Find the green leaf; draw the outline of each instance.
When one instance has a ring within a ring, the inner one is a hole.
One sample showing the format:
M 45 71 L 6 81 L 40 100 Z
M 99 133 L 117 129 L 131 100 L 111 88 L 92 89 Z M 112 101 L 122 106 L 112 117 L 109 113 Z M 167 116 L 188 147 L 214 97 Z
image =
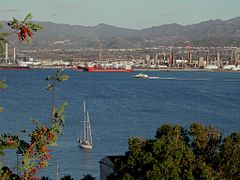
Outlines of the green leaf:
M 7 87 L 6 81 L 2 80 L 0 80 L 0 89 L 6 89 Z
M 64 81 L 69 79 L 69 76 L 65 74 L 59 77 L 60 82 L 61 81 Z
M 42 126 L 41 125 L 36 119 L 32 118 L 31 117 L 31 121 L 38 127 Z
M 4 109 L 1 105 L 0 108 L 0 112 L 3 112 Z
M 43 27 L 37 24 L 31 22 L 27 22 L 26 24 L 30 29 L 31 30 L 35 32 L 39 30 L 42 30 L 43 28 Z
M 32 42 L 32 38 L 27 38 L 27 44 L 30 45 L 31 45 Z
M 23 158 L 25 170 L 26 168 L 27 170 L 30 166 L 30 160 L 29 156 L 25 155 L 24 156 Z
M 56 142 L 52 142 L 48 145 L 51 146 L 57 146 L 57 142 L 55 141 Z
M 60 82 L 66 80 L 70 79 L 69 78 L 69 76 L 65 74 L 61 75 L 64 70 L 62 69 L 58 69 L 56 73 L 56 80 Z
M 46 80 L 50 80 L 51 78 L 51 76 L 48 76 L 44 79 Z
M 32 20 L 33 17 L 31 13 L 30 13 L 25 17 L 23 22 L 29 21 Z

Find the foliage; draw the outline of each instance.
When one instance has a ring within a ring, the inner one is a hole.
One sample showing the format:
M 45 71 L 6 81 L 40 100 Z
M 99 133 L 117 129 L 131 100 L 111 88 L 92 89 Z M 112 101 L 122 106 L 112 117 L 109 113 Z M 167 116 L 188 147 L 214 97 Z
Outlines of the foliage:
M 168 179 L 240 179 L 240 132 L 233 133 L 222 140 L 221 132 L 216 128 L 212 126 L 207 126 L 197 123 L 193 123 L 190 127 L 189 131 L 178 125 L 162 125 L 156 132 L 155 139 L 130 138 L 128 143 L 129 145 L 129 150 L 123 158 L 116 159 L 113 163 L 114 163 L 115 172 L 109 175 L 108 179 Z
M 22 160 L 18 165 L 21 172 L 22 179 L 37 179 L 36 172 L 40 169 L 45 167 L 48 165 L 48 161 L 51 157 L 50 155 L 51 147 L 56 145 L 58 135 L 63 133 L 62 127 L 64 126 L 64 110 L 67 104 L 63 103 L 58 109 L 55 104 L 56 103 L 52 103 L 52 107 L 50 116 L 47 123 L 44 125 L 32 118 L 32 121 L 35 123 L 36 127 L 33 131 L 27 134 L 30 139 L 30 142 L 27 142 L 18 135 L 13 135 L 8 133 L 0 134 L 0 155 L 4 155 L 4 150 L 9 149 L 16 149 L 18 154 L 22 154 Z M 30 21 L 32 20 L 32 16 L 30 12 L 24 19 L 23 21 L 19 21 L 15 18 L 10 22 L 8 24 L 13 31 L 12 33 L 0 32 L 0 52 L 3 48 L 3 43 L 7 42 L 6 37 L 13 34 L 17 34 L 20 42 L 28 42 L 30 45 L 33 33 L 43 28 L 38 25 Z M 57 82 L 60 82 L 68 79 L 68 75 L 62 75 L 63 70 L 58 70 L 55 76 L 48 76 L 45 80 L 51 81 L 45 89 L 52 92 L 52 99 L 54 99 L 54 90 Z M 18 175 L 15 178 L 15 174 L 7 167 L 3 167 L 0 171 L 0 177 L 4 179 L 21 179 Z M 5 81 L 1 80 L 0 83 L 0 89 L 6 89 L 7 85 Z M 0 111 L 4 110 L 0 106 Z M 21 131 L 25 133 L 27 131 Z M 1 169 L 1 162 L 0 167 Z
M 49 82 L 46 87 L 45 89 L 48 91 L 51 91 L 52 93 L 52 107 L 55 107 L 55 89 L 56 83 L 62 82 L 63 81 L 68 80 L 69 76 L 64 74 L 62 76 L 63 69 L 59 69 L 59 71 L 58 69 L 55 76 L 48 76 L 44 79 Z
M 39 179 L 42 180 L 52 180 L 50 178 L 46 176 L 43 176 Z
M 208 178 L 217 176 L 215 172 L 217 170 L 218 166 L 219 151 L 221 140 L 222 142 L 222 137 L 221 132 L 214 127 L 212 126 L 208 126 L 206 127 L 201 124 L 195 123 L 194 123 L 190 126 L 190 130 L 189 134 L 191 135 L 192 139 L 192 144 L 191 142 L 192 149 L 194 153 L 196 156 L 196 167 L 194 173 L 196 178 L 197 177 Z
M 91 176 L 93 175 L 88 174 L 86 176 L 85 174 L 83 178 L 80 179 L 83 180 L 95 180 L 95 177 Z
M 4 37 L 5 35 L 6 37 L 6 33 L 2 32 L 0 32 L 0 55 L 4 54 L 3 53 L 4 44 L 6 41 Z M 2 28 L 2 24 L 0 24 L 0 30 Z
M 0 80 L 0 89 L 6 89 L 7 87 L 6 81 L 4 80 Z M 4 111 L 3 110 L 3 107 L 1 105 L 0 107 L 0 112 Z M 0 148 L 0 152 L 1 154 L 1 150 Z
M 23 133 L 27 133 L 28 137 L 30 138 L 30 142 L 28 142 L 19 136 L 6 133 L 0 135 L 0 152 L 3 156 L 5 149 L 16 149 L 18 154 L 22 154 L 22 159 L 18 165 L 21 173 L 21 177 L 24 179 L 37 179 L 36 175 L 37 171 L 47 166 L 48 165 L 48 161 L 51 157 L 50 155 L 51 147 L 56 146 L 57 142 L 57 137 L 63 133 L 62 129 L 64 125 L 64 117 L 63 113 L 67 103 L 63 103 L 58 109 L 55 104 L 52 104 L 51 114 L 46 124 L 44 125 L 32 118 L 32 120 L 36 127 L 32 132 L 28 133 L 26 131 L 22 131 Z M 63 70 L 58 70 L 53 78 L 49 78 L 53 81 L 51 83 L 53 88 L 46 90 L 52 91 L 55 87 L 57 82 L 69 79 L 67 75 L 62 75 Z M 5 171 L 5 175 L 11 173 L 11 171 Z
M 12 172 L 8 167 L 2 167 L 0 170 L 0 179 L 3 180 L 20 180 L 21 178 L 17 175 Z
M 240 179 L 240 132 L 235 132 L 225 138 L 224 138 L 223 142 L 225 142 L 221 145 L 220 154 L 220 174 L 222 179 Z
M 24 19 L 23 21 L 18 21 L 17 19 L 13 18 L 13 20 L 7 24 L 11 27 L 10 28 L 14 30 L 14 33 L 17 33 L 19 41 L 22 42 L 28 42 L 28 44 L 31 44 L 31 40 L 33 33 L 33 32 L 37 32 L 37 31 L 42 29 L 42 27 L 32 22 L 29 21 L 31 21 L 33 16 L 32 16 L 30 12 Z
M 7 41 L 6 37 L 11 36 L 9 35 L 17 34 L 19 42 L 26 42 L 29 44 L 31 44 L 33 33 L 34 32 L 36 32 L 44 28 L 41 27 L 41 26 L 32 22 L 31 21 L 33 16 L 32 16 L 30 12 L 24 19 L 23 21 L 20 21 L 13 17 L 13 20 L 7 23 L 9 27 L 14 31 L 10 32 L 0 32 L 0 55 L 3 54 L 4 45 Z M 0 24 L 0 28 L 1 30 L 1 26 Z
M 73 180 L 73 178 L 69 175 L 65 175 L 60 179 L 63 180 Z

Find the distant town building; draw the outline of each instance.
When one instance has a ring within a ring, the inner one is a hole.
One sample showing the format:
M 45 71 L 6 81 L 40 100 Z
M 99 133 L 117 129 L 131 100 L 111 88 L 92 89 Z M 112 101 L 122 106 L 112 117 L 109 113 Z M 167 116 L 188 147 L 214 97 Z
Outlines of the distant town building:
M 199 57 L 198 67 L 203 68 L 205 66 L 204 59 L 203 57 Z

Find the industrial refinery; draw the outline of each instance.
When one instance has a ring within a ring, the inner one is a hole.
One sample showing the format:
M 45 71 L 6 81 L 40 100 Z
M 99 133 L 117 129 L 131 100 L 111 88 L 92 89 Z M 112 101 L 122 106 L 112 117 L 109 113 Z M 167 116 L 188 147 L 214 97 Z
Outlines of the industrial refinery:
M 60 50 L 62 49 L 49 49 L 25 50 L 17 51 L 14 44 L 10 45 L 6 42 L 5 47 L 5 51 L 4 55 L 0 57 L 1 63 L 0 67 L 11 67 L 16 66 L 34 68 L 58 68 L 60 67 L 65 68 L 84 67 L 115 68 L 115 69 L 124 68 L 135 70 L 207 70 L 240 71 L 240 48 L 236 47 L 204 47 L 182 46 L 178 47 L 170 46 L 164 46 L 140 48 L 122 49 L 103 49 L 100 42 L 97 49 L 92 48 Z

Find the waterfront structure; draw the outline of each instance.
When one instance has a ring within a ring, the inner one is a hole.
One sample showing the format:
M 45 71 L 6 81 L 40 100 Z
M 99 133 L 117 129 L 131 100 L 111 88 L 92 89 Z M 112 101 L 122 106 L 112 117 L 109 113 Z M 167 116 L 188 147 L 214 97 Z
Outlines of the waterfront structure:
M 105 49 L 103 51 L 101 42 L 98 42 L 98 47 L 94 48 L 70 50 L 53 49 L 45 50 L 21 50 L 25 57 L 32 57 L 43 64 L 38 66 L 38 68 L 44 68 L 49 66 L 54 67 L 68 68 L 71 66 L 83 66 L 93 67 L 96 65 L 103 68 L 124 68 L 124 66 L 131 66 L 133 70 L 136 69 L 147 69 L 151 70 L 160 69 L 196 69 L 208 67 L 208 65 L 217 65 L 219 70 L 226 70 L 222 66 L 231 65 L 240 65 L 240 49 L 236 47 L 203 47 L 181 46 L 177 47 L 169 46 L 163 46 L 143 48 L 117 49 Z M 8 65 L 8 63 L 18 63 L 20 55 L 15 58 L 15 47 L 13 50 L 8 53 L 5 53 L 5 57 L 2 57 L 2 65 Z M 11 56 L 13 51 L 13 58 L 9 57 L 10 52 Z M 103 58 L 107 55 L 107 59 Z M 28 61 L 27 58 L 23 61 Z
M 239 48 L 235 50 L 235 62 L 238 64 L 240 64 L 240 48 Z
M 124 158 L 124 156 L 106 156 L 99 161 L 100 165 L 100 180 L 107 180 L 107 178 L 110 174 L 114 173 L 113 174 L 117 171 L 114 168 L 114 162 L 118 161 L 116 160 L 122 160 L 120 159 Z
M 204 59 L 203 57 L 199 57 L 198 67 L 201 68 L 203 68 L 205 66 Z

